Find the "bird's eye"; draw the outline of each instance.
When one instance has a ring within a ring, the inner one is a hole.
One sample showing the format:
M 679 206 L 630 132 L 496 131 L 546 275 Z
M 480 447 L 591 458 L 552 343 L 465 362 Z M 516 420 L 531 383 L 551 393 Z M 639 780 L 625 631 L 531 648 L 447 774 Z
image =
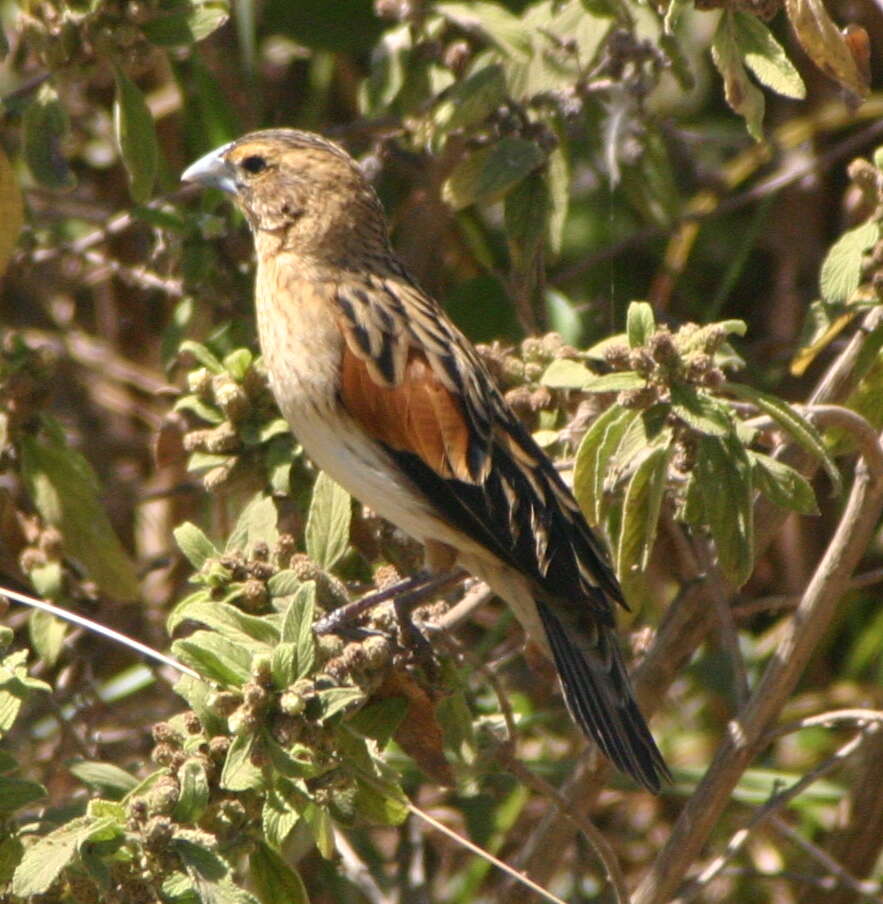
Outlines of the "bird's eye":
M 258 155 L 252 155 L 243 159 L 240 164 L 243 169 L 252 174 L 259 173 L 267 167 L 267 161 L 262 157 Z

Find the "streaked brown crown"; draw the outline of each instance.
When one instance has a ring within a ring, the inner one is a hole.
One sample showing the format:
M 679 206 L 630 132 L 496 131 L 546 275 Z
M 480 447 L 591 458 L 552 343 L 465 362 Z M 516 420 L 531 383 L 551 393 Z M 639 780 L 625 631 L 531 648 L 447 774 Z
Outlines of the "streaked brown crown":
M 276 129 L 249 133 L 233 143 L 223 156 L 235 173 L 237 201 L 257 236 L 270 234 L 278 238 L 287 249 L 312 258 L 330 262 L 388 248 L 386 221 L 380 203 L 357 163 L 340 147 L 314 134 L 295 130 Z

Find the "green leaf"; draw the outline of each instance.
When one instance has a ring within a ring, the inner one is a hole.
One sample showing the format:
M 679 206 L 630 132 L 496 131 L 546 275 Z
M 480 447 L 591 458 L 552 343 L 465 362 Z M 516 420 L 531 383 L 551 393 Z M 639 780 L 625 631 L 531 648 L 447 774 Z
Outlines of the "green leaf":
M 175 9 L 165 14 L 160 13 L 140 26 L 143 33 L 151 42 L 160 46 L 180 46 L 193 44 L 202 40 L 226 23 L 229 17 L 229 4 L 224 0 L 199 0 L 186 4 L 183 10 Z
M 361 818 L 371 823 L 379 825 L 394 826 L 400 825 L 406 820 L 409 813 L 409 803 L 403 791 L 397 786 L 385 782 L 383 791 L 372 782 L 357 780 L 357 788 L 354 805 L 356 811 Z
M 735 10 L 733 14 L 733 24 L 735 41 L 744 58 L 744 62 L 762 84 L 783 96 L 796 99 L 803 99 L 807 93 L 802 79 L 797 70 L 788 58 L 785 51 L 762 21 L 755 15 Z
M 252 757 L 254 750 L 256 739 L 253 734 L 245 733 L 235 736 L 228 750 L 220 779 L 220 787 L 232 791 L 261 790 L 265 785 L 263 770 L 254 764 Z
M 670 388 L 671 406 L 673 412 L 692 428 L 702 433 L 715 436 L 724 436 L 734 431 L 734 423 L 729 407 L 713 398 L 705 392 L 687 384 L 675 384 Z
M 121 68 L 115 66 L 115 81 L 116 89 L 113 113 L 115 135 L 129 179 L 130 194 L 136 203 L 145 203 L 151 198 L 158 168 L 159 153 L 154 121 L 143 95 Z
M 323 471 L 317 478 L 314 487 L 305 532 L 306 553 L 323 569 L 330 570 L 348 549 L 351 514 L 351 496 Z
M 784 400 L 746 385 L 728 382 L 723 385 L 722 390 L 753 404 L 783 427 L 797 443 L 821 461 L 833 485 L 836 494 L 842 490 L 842 477 L 817 429 Z
M 118 766 L 112 763 L 93 761 L 79 761 L 68 765 L 68 769 L 74 776 L 104 797 L 114 800 L 119 800 L 139 784 L 137 779 Z
M 506 137 L 490 146 L 470 154 L 456 166 L 444 184 L 442 191 L 443 199 L 456 211 L 475 203 L 485 204 L 497 201 L 544 162 L 545 154 L 536 143 L 522 138 Z
M 629 306 L 627 313 L 627 324 L 626 331 L 629 347 L 633 349 L 646 345 L 656 330 L 655 316 L 651 305 L 646 302 L 632 302 Z
M 694 476 L 702 496 L 705 517 L 717 549 L 720 566 L 726 577 L 738 587 L 748 579 L 753 569 L 753 487 L 751 463 L 744 448 L 733 434 L 724 437 L 704 436 L 700 438 Z
M 24 855 L 24 847 L 18 835 L 10 833 L 5 833 L 5 837 L 0 840 L 0 887 L 6 887 L 11 880 L 14 872 Z
M 139 584 L 134 565 L 116 535 L 98 497 L 99 487 L 96 475 L 84 457 L 66 446 L 60 432 L 51 427 L 42 438 L 29 434 L 21 436 L 19 447 L 23 477 L 35 506 L 45 521 L 59 529 L 63 537 L 66 554 L 79 561 L 93 580 L 111 597 L 126 600 L 136 599 L 139 594 Z
M 53 883 L 62 870 L 72 862 L 82 844 L 114 827 L 114 820 L 107 818 L 95 819 L 87 815 L 73 819 L 41 838 L 27 849 L 13 876 L 12 893 L 23 898 L 44 893 Z
M 482 67 L 465 78 L 457 82 L 446 92 L 433 111 L 432 118 L 437 129 L 444 134 L 479 123 L 498 108 L 506 98 L 506 87 L 502 69 L 498 64 L 491 64 Z
M 320 721 L 325 722 L 333 716 L 356 703 L 364 701 L 365 697 L 364 691 L 357 687 L 340 686 L 329 688 L 319 691 L 317 695 L 322 707 L 322 713 Z
M 225 546 L 225 553 L 240 552 L 247 555 L 253 552 L 256 545 L 263 544 L 272 549 L 278 541 L 278 513 L 272 497 L 259 493 L 248 504 L 238 518 Z
M 174 655 L 209 679 L 217 681 L 228 687 L 239 687 L 249 680 L 252 656 L 246 649 L 212 632 L 201 630 L 184 639 L 175 641 L 172 646 Z
M 202 600 L 197 597 L 193 603 L 177 606 L 167 621 L 167 629 L 170 633 L 185 620 L 196 621 L 214 630 L 231 641 L 254 650 L 262 647 L 267 651 L 279 641 L 279 630 L 267 619 L 247 614 L 237 607 L 226 602 L 211 600 Z
M 637 411 L 622 408 L 614 405 L 609 408 L 594 421 L 584 437 L 576 454 L 574 470 L 574 493 L 583 511 L 590 522 L 595 525 L 600 524 L 606 468 L 612 454 L 629 425 L 639 416 Z
M 546 223 L 549 205 L 547 186 L 543 175 L 539 171 L 531 173 L 506 195 L 504 206 L 506 236 L 513 268 L 517 271 L 531 272 L 543 243 L 546 232 Z
M 739 48 L 734 32 L 733 14 L 731 10 L 726 10 L 721 17 L 712 43 L 712 58 L 724 81 L 725 96 L 728 103 L 733 110 L 744 117 L 749 134 L 757 141 L 763 140 L 762 124 L 765 110 L 765 102 L 762 92 L 751 82 L 743 65 Z
M 63 153 L 62 145 L 69 129 L 68 117 L 60 103 L 56 91 L 49 82 L 41 86 L 32 102 L 26 108 L 23 117 L 24 156 L 35 180 L 50 189 L 65 190 L 74 188 L 77 181 Z
M 590 381 L 596 378 L 595 374 L 584 365 L 571 359 L 561 358 L 552 361 L 543 374 L 540 380 L 541 385 L 559 389 L 581 390 Z
M 0 776 L 0 816 L 6 818 L 16 810 L 29 805 L 48 796 L 47 789 L 41 784 L 31 781 L 10 776 Z
M 656 535 L 659 516 L 665 489 L 669 462 L 674 448 L 668 443 L 650 449 L 635 470 L 626 490 L 623 506 L 622 524 L 619 537 L 616 566 L 617 573 L 624 582 L 633 577 L 634 572 L 644 571 L 648 566 Z
M 267 582 L 267 589 L 271 597 L 276 598 L 281 598 L 289 596 L 297 591 L 301 583 L 295 571 L 290 569 L 285 569 L 274 574 Z
M 208 805 L 210 793 L 209 783 L 203 760 L 197 757 L 191 757 L 182 764 L 177 773 L 180 786 L 180 794 L 172 815 L 177 822 L 195 824 L 201 817 Z
M 279 849 L 300 819 L 300 813 L 292 807 L 282 794 L 273 789 L 265 797 L 262 812 L 262 826 L 263 834 L 267 844 L 274 848 Z M 285 781 L 277 778 L 277 785 Z
M 322 856 L 327 860 L 333 859 L 336 849 L 334 834 L 333 823 L 327 808 L 314 804 L 310 804 L 303 810 L 303 817 L 307 823 L 313 835 L 317 848 Z
M 407 714 L 409 706 L 408 701 L 402 697 L 388 697 L 367 704 L 348 717 L 345 724 L 349 729 L 357 734 L 375 740 L 382 749 L 393 736 Z
M 583 331 L 583 319 L 580 309 L 566 296 L 561 292 L 551 287 L 547 287 L 544 293 L 545 310 L 548 328 L 560 334 L 564 341 L 575 346 L 580 344 Z
M 190 522 L 184 522 L 173 530 L 173 535 L 177 544 L 194 569 L 200 570 L 208 559 L 218 557 L 220 552 L 199 527 Z
M 602 393 L 626 391 L 645 388 L 648 380 L 633 371 L 621 371 L 598 376 L 594 375 L 583 385 L 582 391 L 592 393 Z
M 814 492 L 810 484 L 797 470 L 782 462 L 763 454 L 749 450 L 748 454 L 753 466 L 753 477 L 759 490 L 778 506 L 806 515 L 818 515 L 818 509 Z
M 41 660 L 50 668 L 54 666 L 62 650 L 67 632 L 67 626 L 64 621 L 46 612 L 39 610 L 34 610 L 29 616 L 29 634 L 35 651 Z
M 211 352 L 207 346 L 201 343 L 189 339 L 182 342 L 179 348 L 179 354 L 183 355 L 186 354 L 192 355 L 198 363 L 214 374 L 222 374 L 225 370 L 223 363 Z
M 872 220 L 844 233 L 829 250 L 822 265 L 820 275 L 821 290 L 824 301 L 829 304 L 849 303 L 860 284 L 863 260 L 865 255 L 876 243 L 880 236 L 880 225 Z
M 490 0 L 479 0 L 479 2 L 447 2 L 434 4 L 434 11 L 469 34 L 476 34 L 508 56 L 522 56 L 530 52 L 530 36 L 519 19 L 502 6 Z
M 283 901 L 287 904 L 309 904 L 308 894 L 301 878 L 275 851 L 265 844 L 258 842 L 254 847 L 249 857 L 250 877 L 258 896 L 263 904 L 278 904 Z
M 359 106 L 364 115 L 376 115 L 388 112 L 390 107 L 399 95 L 405 83 L 408 65 L 411 59 L 413 47 L 413 40 L 410 23 L 404 23 L 386 31 L 374 47 L 371 54 L 371 66 L 368 78 L 363 81 L 359 91 Z
M 570 172 L 563 144 L 560 141 L 558 146 L 550 152 L 544 174 L 547 186 L 549 210 L 547 217 L 547 242 L 550 253 L 555 257 L 560 253 L 570 200 Z
M 292 680 L 306 676 L 312 669 L 315 655 L 315 641 L 312 628 L 315 617 L 316 586 L 314 581 L 309 581 L 300 585 L 294 595 L 284 615 L 281 634 L 282 641 L 294 644 L 297 661 L 297 671 Z

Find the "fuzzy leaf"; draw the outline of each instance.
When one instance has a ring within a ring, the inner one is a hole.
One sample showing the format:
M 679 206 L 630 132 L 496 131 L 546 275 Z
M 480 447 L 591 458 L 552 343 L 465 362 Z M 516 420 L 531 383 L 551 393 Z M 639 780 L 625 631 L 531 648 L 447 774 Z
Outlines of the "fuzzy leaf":
M 584 392 L 597 393 L 617 392 L 638 389 L 642 389 L 647 386 L 647 380 L 633 371 L 619 371 L 598 376 L 593 374 L 581 388 Z
M 633 349 L 646 345 L 656 329 L 655 317 L 651 305 L 646 302 L 632 302 L 629 306 L 627 313 L 627 324 L 626 331 L 629 347 Z
M 675 384 L 670 390 L 672 411 L 693 429 L 709 435 L 720 436 L 728 435 L 734 428 L 734 423 L 727 406 L 713 398 L 703 391 L 686 384 Z
M 604 479 L 609 459 L 629 425 L 639 416 L 637 411 L 612 406 L 595 420 L 585 435 L 576 454 L 574 470 L 574 493 L 583 511 L 590 522 L 596 525 L 601 523 L 601 506 L 603 499 Z
M 796 442 L 820 460 L 829 476 L 837 494 L 842 489 L 842 479 L 839 471 L 817 429 L 784 400 L 746 385 L 728 382 L 723 387 L 724 391 L 752 403 L 782 426 Z
M 735 38 L 732 11 L 727 9 L 720 19 L 712 45 L 712 58 L 724 81 L 725 97 L 731 108 L 745 119 L 749 134 L 757 141 L 763 140 L 762 124 L 765 108 L 763 93 L 750 80 L 742 62 L 739 46 Z
M 177 773 L 180 786 L 180 794 L 173 812 L 174 819 L 179 822 L 195 824 L 203 814 L 208 804 L 210 791 L 208 778 L 203 761 L 197 757 L 191 757 L 182 764 Z
M 788 58 L 783 48 L 769 30 L 757 16 L 745 12 L 735 11 L 733 17 L 735 40 L 743 56 L 745 63 L 762 84 L 783 96 L 796 99 L 804 99 L 806 92 L 804 84 L 797 70 Z
M 626 581 L 636 572 L 645 570 L 648 566 L 656 534 L 661 505 L 665 489 L 669 462 L 673 449 L 669 443 L 652 448 L 635 469 L 627 488 L 623 504 L 622 526 L 620 532 L 617 554 L 616 570 L 622 581 Z
M 115 800 L 120 799 L 138 785 L 138 780 L 120 767 L 112 763 L 92 761 L 78 761 L 67 766 L 68 770 L 82 782 L 105 797 Z
M 863 259 L 866 252 L 878 241 L 880 234 L 880 225 L 873 221 L 869 221 L 844 233 L 829 250 L 822 265 L 820 276 L 821 291 L 825 302 L 829 304 L 849 303 L 860 284 Z
M 541 385 L 553 388 L 578 390 L 583 388 L 590 380 L 597 378 L 595 374 L 582 364 L 571 359 L 561 358 L 552 361 L 543 374 L 540 381 Z
M 227 752 L 220 779 L 220 786 L 226 790 L 235 791 L 258 790 L 264 787 L 264 777 L 262 769 L 254 765 L 252 761 L 252 754 L 256 739 L 255 735 L 246 733 L 235 736 Z
M 273 498 L 259 492 L 248 504 L 238 518 L 225 547 L 225 552 L 252 552 L 257 544 L 263 544 L 270 548 L 274 547 L 278 540 L 278 514 Z
M 818 515 L 818 509 L 814 492 L 810 484 L 797 470 L 782 462 L 761 453 L 749 451 L 749 457 L 752 463 L 754 480 L 759 490 L 778 506 L 806 515 Z
M 55 665 L 62 651 L 67 632 L 67 626 L 64 621 L 46 612 L 39 610 L 34 610 L 29 616 L 29 632 L 31 641 L 35 651 L 39 657 L 47 666 L 51 667 Z
M 305 541 L 307 554 L 323 569 L 330 570 L 348 549 L 351 514 L 351 497 L 342 487 L 322 471 L 317 478 L 314 487 L 305 532 Z
M 221 555 L 219 551 L 199 527 L 190 522 L 184 522 L 173 530 L 173 535 L 177 544 L 194 569 L 200 570 L 209 558 L 215 558 Z
M 262 904 L 277 904 L 281 902 L 288 904 L 309 904 L 309 898 L 301 877 L 273 850 L 265 844 L 258 842 L 249 857 L 250 877 L 256 892 Z
M 184 639 L 175 641 L 172 646 L 173 654 L 210 680 L 215 680 L 228 687 L 240 687 L 250 678 L 251 654 L 244 648 L 213 632 L 201 630 Z
M 744 448 L 733 434 L 725 437 L 701 436 L 694 475 L 702 496 L 704 516 L 715 542 L 722 571 L 738 588 L 750 577 L 753 566 L 753 485 L 750 461 Z

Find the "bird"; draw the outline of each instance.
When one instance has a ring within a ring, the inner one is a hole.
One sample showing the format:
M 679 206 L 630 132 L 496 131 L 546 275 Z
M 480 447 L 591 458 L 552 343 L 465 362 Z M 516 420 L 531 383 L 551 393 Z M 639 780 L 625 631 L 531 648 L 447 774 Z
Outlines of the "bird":
M 271 389 L 286 421 L 312 461 L 365 505 L 425 545 L 425 566 L 431 573 L 460 568 L 482 580 L 513 609 L 527 633 L 554 663 L 567 707 L 576 723 L 616 766 L 654 794 L 671 775 L 636 702 L 616 635 L 615 606 L 626 602 L 601 540 L 591 530 L 564 479 L 510 409 L 473 344 L 454 324 L 439 303 L 422 290 L 392 249 L 384 208 L 358 163 L 341 146 L 313 132 L 279 128 L 252 132 L 218 147 L 183 171 L 182 181 L 223 190 L 239 206 L 252 232 L 256 255 L 255 300 L 258 338 Z

